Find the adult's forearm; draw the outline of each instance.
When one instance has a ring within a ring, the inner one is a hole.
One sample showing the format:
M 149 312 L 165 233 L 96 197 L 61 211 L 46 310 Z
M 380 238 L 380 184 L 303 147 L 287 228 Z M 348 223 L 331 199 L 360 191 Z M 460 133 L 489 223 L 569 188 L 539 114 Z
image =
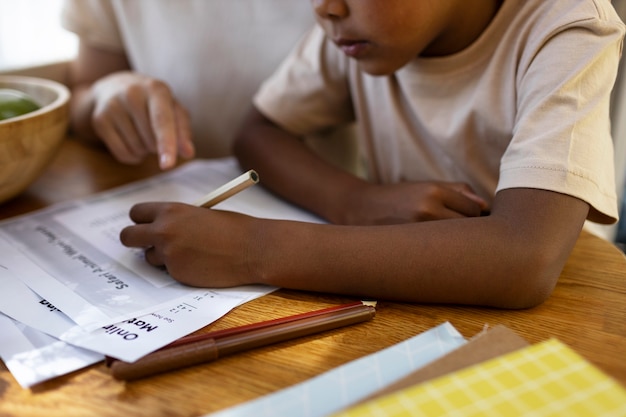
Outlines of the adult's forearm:
M 72 93 L 72 97 L 70 105 L 71 109 L 70 127 L 72 134 L 81 139 L 95 142 L 99 140 L 94 130 L 91 122 L 94 105 L 91 96 L 90 86 L 86 85 L 73 87 Z
M 91 121 L 94 107 L 94 101 L 92 95 L 92 85 L 104 77 L 122 71 L 130 71 L 130 66 L 125 54 L 121 52 L 114 52 L 94 46 L 84 41 L 80 41 L 78 54 L 75 60 L 71 62 L 69 69 L 68 83 L 72 91 L 70 128 L 77 137 L 92 141 L 98 140 Z

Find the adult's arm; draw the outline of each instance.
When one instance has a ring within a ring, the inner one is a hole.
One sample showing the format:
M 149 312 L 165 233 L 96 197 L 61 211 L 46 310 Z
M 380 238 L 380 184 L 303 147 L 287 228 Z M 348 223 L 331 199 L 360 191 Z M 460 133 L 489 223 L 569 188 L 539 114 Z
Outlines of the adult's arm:
M 94 100 L 90 93 L 92 85 L 98 80 L 113 73 L 131 70 L 126 54 L 95 47 L 81 40 L 76 58 L 70 63 L 69 74 L 69 83 L 72 90 L 71 107 L 71 127 L 74 133 L 85 140 L 98 141 L 99 139 L 93 128 L 91 120 L 94 106 Z

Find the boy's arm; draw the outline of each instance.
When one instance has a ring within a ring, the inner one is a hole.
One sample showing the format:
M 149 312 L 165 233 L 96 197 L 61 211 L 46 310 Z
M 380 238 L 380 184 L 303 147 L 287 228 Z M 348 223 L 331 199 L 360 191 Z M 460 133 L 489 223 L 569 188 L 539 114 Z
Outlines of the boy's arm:
M 485 305 L 509 308 L 522 308 L 539 304 L 549 296 L 577 239 L 589 209 L 588 204 L 574 197 L 543 190 L 518 188 L 499 191 L 489 216 L 463 218 L 382 226 L 339 226 L 278 222 L 264 226 L 250 253 L 257 281 L 282 287 L 357 295 L 404 301 Z M 330 219 L 337 215 L 350 190 L 361 187 L 360 180 L 323 162 L 313 154 L 303 151 L 302 146 L 293 136 L 276 128 L 253 112 L 248 124 L 236 142 L 236 153 L 244 166 L 252 166 L 260 172 L 264 185 L 293 201 Z
M 338 223 L 339 214 L 336 209 L 344 199 L 346 190 L 359 186 L 363 181 L 351 174 L 324 161 L 306 148 L 305 144 L 296 136 L 278 127 L 253 107 L 249 112 L 241 130 L 234 143 L 234 152 L 240 163 L 246 169 L 255 169 L 260 175 L 264 186 L 284 198 L 334 223 Z
M 250 257 L 258 275 L 256 281 L 282 287 L 414 302 L 480 305 L 508 308 L 525 308 L 540 304 L 549 296 L 577 239 L 589 207 L 581 200 L 554 192 L 532 189 L 508 189 L 497 194 L 491 216 L 382 226 L 338 226 L 280 222 L 264 226 Z
M 289 133 L 269 120 L 253 108 L 249 113 L 241 131 L 234 143 L 234 151 L 240 162 L 247 169 L 255 169 L 263 179 L 263 185 L 282 197 L 316 214 L 334 224 L 354 225 L 399 223 L 457 217 L 478 216 L 488 208 L 487 203 L 473 192 L 467 184 L 436 182 L 409 182 L 385 186 L 370 183 L 325 161 L 312 151 L 296 136 Z
M 125 228 L 120 235 L 123 245 L 145 249 L 145 259 L 154 266 L 165 266 L 172 277 L 184 284 L 201 287 L 225 287 L 263 283 L 284 288 L 408 302 L 465 304 L 509 308 L 535 307 L 549 297 L 576 240 L 588 210 L 586 202 L 561 194 L 541 190 L 520 188 L 499 191 L 491 216 L 377 226 L 342 226 L 256 218 L 237 213 L 200 208 L 180 203 L 152 202 L 136 204 L 129 214 L 136 224 Z

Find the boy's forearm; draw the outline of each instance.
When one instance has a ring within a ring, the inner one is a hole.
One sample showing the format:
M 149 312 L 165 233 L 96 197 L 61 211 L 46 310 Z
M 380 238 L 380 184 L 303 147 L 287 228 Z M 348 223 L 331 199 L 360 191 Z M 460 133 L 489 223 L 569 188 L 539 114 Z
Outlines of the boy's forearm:
M 390 226 L 351 226 L 313 225 L 290 222 L 275 222 L 263 229 L 262 243 L 252 252 L 258 254 L 260 281 L 281 287 L 412 302 L 445 303 L 492 306 L 506 308 L 527 308 L 543 302 L 550 294 L 577 238 L 588 208 L 586 203 L 570 197 L 539 190 L 509 190 L 494 209 L 495 214 L 487 217 L 446 220 Z
M 272 124 L 257 112 L 253 111 L 244 128 L 237 137 L 234 148 L 235 154 L 244 168 L 256 170 L 259 174 L 263 185 L 280 196 L 308 210 L 333 223 L 338 223 L 342 212 L 342 205 L 348 201 L 351 190 L 363 184 L 362 180 L 322 160 L 297 137 L 288 133 Z
M 387 226 L 339 226 L 329 225 L 310 227 L 286 224 L 266 229 L 272 237 L 264 240 L 265 248 L 261 282 L 279 287 L 371 298 L 379 300 L 394 300 L 406 302 L 481 305 L 510 308 L 523 308 L 537 303 L 544 298 L 529 294 L 532 285 L 529 280 L 527 291 L 513 291 L 520 277 L 518 270 L 523 257 L 518 258 L 520 262 L 510 259 L 508 252 L 482 238 L 482 234 L 490 230 L 488 223 L 481 219 L 479 223 L 470 224 L 464 220 L 443 221 Z M 532 262 L 524 262 L 529 275 L 537 275 Z M 554 280 L 548 279 L 544 281 L 547 293 L 551 288 Z M 504 243 L 505 239 L 491 235 L 490 240 Z M 464 236 L 454 239 L 449 238 L 459 234 Z
M 589 209 L 588 204 L 573 197 L 543 190 L 527 189 L 509 189 L 497 193 L 490 216 L 382 226 L 346 226 L 307 224 L 281 221 L 262 221 L 262 230 L 252 244 L 253 271 L 259 274 L 255 281 L 286 288 L 334 293 L 411 302 L 446 303 L 491 306 L 506 308 L 525 308 L 539 304 L 549 296 L 576 241 Z M 361 180 L 338 171 L 309 152 L 297 139 L 268 123 L 248 123 L 248 129 L 237 139 L 236 152 L 243 166 L 257 170 L 264 184 L 283 197 L 332 221 L 352 188 L 357 189 Z

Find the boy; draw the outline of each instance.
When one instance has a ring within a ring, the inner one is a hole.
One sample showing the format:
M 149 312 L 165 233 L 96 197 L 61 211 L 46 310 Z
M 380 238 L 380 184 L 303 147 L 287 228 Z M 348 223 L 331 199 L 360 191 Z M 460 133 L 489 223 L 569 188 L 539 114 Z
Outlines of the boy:
M 263 220 L 171 203 L 140 203 L 129 213 L 136 224 L 120 234 L 124 245 L 145 247 L 147 262 L 166 266 L 174 278 L 190 285 L 219 287 L 260 282 L 281 287 L 416 302 L 453 303 L 524 309 L 541 303 L 549 296 L 586 219 L 602 223 L 616 222 L 617 214 L 608 105 L 625 29 L 607 0 L 484 0 L 476 3 L 459 0 L 312 0 L 319 26 L 305 38 L 258 94 L 234 147 L 243 168 L 253 167 L 270 190 L 330 221 L 329 225 Z M 354 120 L 359 123 L 361 148 L 370 181 L 353 176 L 322 161 L 303 146 L 300 136 Z

